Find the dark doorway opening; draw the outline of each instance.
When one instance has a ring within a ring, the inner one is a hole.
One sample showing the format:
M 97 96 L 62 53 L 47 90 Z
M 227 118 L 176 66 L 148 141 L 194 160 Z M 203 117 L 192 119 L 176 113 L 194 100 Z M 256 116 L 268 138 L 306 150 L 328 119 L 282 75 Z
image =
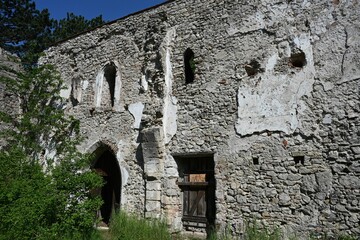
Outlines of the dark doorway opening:
M 213 230 L 215 222 L 215 215 L 216 211 L 215 206 L 215 195 L 216 183 L 214 173 L 214 163 L 213 154 L 209 155 L 175 156 L 178 166 L 180 181 L 177 183 L 183 192 L 183 226 L 186 228 L 205 228 L 210 231 Z
M 99 190 L 103 203 L 99 211 L 99 216 L 104 224 L 108 225 L 111 218 L 112 213 L 117 210 L 120 206 L 121 186 L 121 175 L 119 166 L 115 156 L 111 151 L 105 149 L 99 156 L 95 162 L 93 167 L 97 173 L 103 177 L 104 183 L 103 187 Z

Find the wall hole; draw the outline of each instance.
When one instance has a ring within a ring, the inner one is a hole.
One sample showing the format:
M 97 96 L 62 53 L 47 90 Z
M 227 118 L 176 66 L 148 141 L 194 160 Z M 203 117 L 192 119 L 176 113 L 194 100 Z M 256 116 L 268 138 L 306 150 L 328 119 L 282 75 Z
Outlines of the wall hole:
M 294 160 L 295 164 L 300 164 L 304 165 L 305 159 L 305 157 L 303 156 L 294 156 Z
M 252 161 L 253 159 L 253 164 L 255 165 L 259 165 L 259 158 L 257 157 L 253 157 Z
M 185 77 L 185 83 L 188 84 L 194 82 L 195 67 L 194 56 L 194 52 L 189 48 L 185 51 L 184 55 L 184 59 Z
M 258 73 L 263 71 L 259 62 L 255 60 L 251 60 L 250 63 L 246 64 L 244 67 L 246 72 L 248 76 L 253 76 Z
M 294 53 L 293 51 L 290 57 L 289 62 L 293 67 L 297 67 L 301 68 L 306 65 L 306 57 L 304 52 L 300 49 L 295 49 Z

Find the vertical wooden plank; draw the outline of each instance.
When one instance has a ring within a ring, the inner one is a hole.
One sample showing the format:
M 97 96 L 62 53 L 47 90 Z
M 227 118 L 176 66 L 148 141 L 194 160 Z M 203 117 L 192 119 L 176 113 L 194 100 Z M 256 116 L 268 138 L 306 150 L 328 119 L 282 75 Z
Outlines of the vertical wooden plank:
M 187 190 L 185 190 L 183 194 L 184 194 L 184 198 L 183 213 L 184 215 L 188 215 L 189 209 L 189 191 Z

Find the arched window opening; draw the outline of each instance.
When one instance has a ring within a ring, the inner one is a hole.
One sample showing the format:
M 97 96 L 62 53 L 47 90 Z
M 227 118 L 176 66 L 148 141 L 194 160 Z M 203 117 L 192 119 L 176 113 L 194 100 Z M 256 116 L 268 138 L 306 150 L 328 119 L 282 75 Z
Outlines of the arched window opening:
M 103 203 L 98 212 L 98 216 L 101 220 L 100 225 L 108 226 L 109 222 L 111 218 L 111 214 L 115 211 L 120 208 L 121 184 L 121 174 L 119 166 L 115 156 L 110 150 L 106 150 L 101 153 L 93 165 L 93 169 L 102 177 L 104 181 L 104 185 L 98 190 L 98 194 L 102 197 Z
M 184 59 L 185 75 L 185 83 L 188 84 L 194 82 L 195 67 L 194 56 L 194 52 L 190 49 L 189 48 L 185 51 L 184 55 Z
M 77 106 L 80 103 L 81 99 L 81 81 L 78 79 L 74 79 L 72 80 L 71 91 L 70 100 L 72 104 L 73 107 Z
M 104 91 L 103 96 L 104 100 L 104 104 L 107 105 L 110 103 L 112 108 L 114 106 L 115 96 L 115 92 L 116 72 L 116 68 L 114 64 L 112 63 L 108 65 L 107 65 L 104 70 L 104 77 L 106 81 L 104 82 L 108 85 L 103 88 Z
M 120 110 L 120 101 L 121 83 L 120 64 L 116 61 L 106 63 L 104 67 L 98 72 L 96 79 L 94 101 L 95 99 L 95 108 L 101 108 L 109 110 L 110 108 L 117 111 Z

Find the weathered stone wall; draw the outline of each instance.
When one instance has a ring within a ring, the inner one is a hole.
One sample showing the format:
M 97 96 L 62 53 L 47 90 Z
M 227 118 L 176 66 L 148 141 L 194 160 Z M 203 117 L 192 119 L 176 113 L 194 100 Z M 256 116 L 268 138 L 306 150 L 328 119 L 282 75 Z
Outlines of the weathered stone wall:
M 42 61 L 57 65 L 70 89 L 62 94 L 69 99 L 67 111 L 81 120 L 82 133 L 86 139 L 81 147 L 83 151 L 92 151 L 99 141 L 117 146 L 115 153 L 122 172 L 122 207 L 132 211 L 143 212 L 148 216 L 166 216 L 174 229 L 182 230 L 182 195 L 177 183 L 179 175 L 177 164 L 173 156 L 181 154 L 214 153 L 216 188 L 216 225 L 221 228 L 228 226 L 234 235 L 242 233 L 245 220 L 255 217 L 267 225 L 279 225 L 290 236 L 292 231 L 300 235 L 318 231 L 333 234 L 340 232 L 360 234 L 360 163 L 359 90 L 360 68 L 360 5 L 356 0 L 340 1 L 224 1 L 177 0 L 121 19 L 52 47 Z M 193 83 L 185 84 L 184 65 L 184 52 L 189 47 L 194 53 L 195 77 Z M 116 70 L 115 85 L 112 96 L 104 73 L 110 64 Z M 110 105 L 110 95 L 115 99 Z

